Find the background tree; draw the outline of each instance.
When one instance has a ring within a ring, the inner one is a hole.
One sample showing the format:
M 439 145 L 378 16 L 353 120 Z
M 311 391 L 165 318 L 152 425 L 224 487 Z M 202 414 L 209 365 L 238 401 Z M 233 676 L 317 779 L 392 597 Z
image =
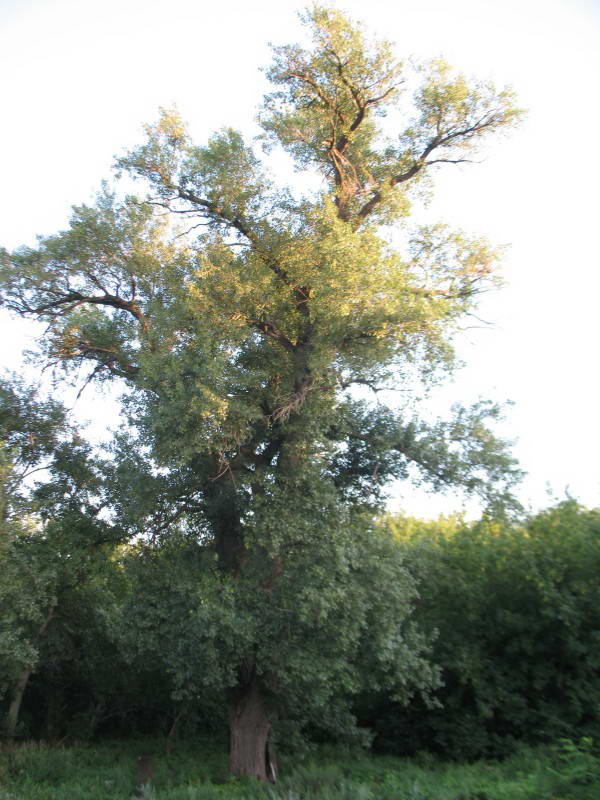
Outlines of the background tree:
M 379 749 L 412 753 L 426 748 L 453 759 L 505 756 L 521 742 L 538 743 L 598 734 L 597 709 L 600 690 L 597 647 L 600 628 L 597 575 L 600 561 L 600 516 L 598 510 L 588 510 L 569 500 L 517 524 L 486 520 L 470 524 L 456 518 L 427 522 L 398 517 L 387 520 L 400 546 L 407 554 L 407 566 L 416 579 L 420 596 L 417 618 L 424 630 L 439 630 L 434 645 L 434 660 L 441 666 L 443 686 L 436 693 L 441 707 L 429 710 L 417 699 L 408 709 L 385 700 L 364 702 L 362 722 L 373 721 Z
M 6 732 L 11 738 L 16 733 L 22 701 L 31 677 L 42 661 L 49 665 L 49 653 L 65 652 L 65 633 L 83 598 L 82 589 L 97 570 L 102 546 L 115 541 L 113 528 L 98 517 L 100 510 L 101 478 L 98 466 L 92 461 L 89 448 L 71 427 L 64 407 L 55 401 L 41 398 L 36 391 L 15 378 L 0 380 L 0 442 L 2 446 L 2 517 L 0 521 L 0 554 L 2 566 L 0 585 L 0 691 L 10 697 L 6 717 Z
M 519 117 L 511 93 L 481 84 L 470 86 L 440 61 L 424 66 L 411 111 L 404 102 L 405 70 L 387 43 L 371 42 L 339 12 L 316 5 L 304 18 L 313 45 L 278 47 L 268 75 L 276 90 L 265 98 L 261 116 L 265 147 L 282 147 L 319 185 L 313 193 L 279 187 L 239 132 L 224 128 L 203 146 L 193 145 L 176 113 L 165 113 L 147 132 L 146 142 L 118 161 L 119 168 L 146 185 L 148 195 L 120 199 L 105 188 L 94 207 L 75 207 L 69 230 L 3 257 L 4 304 L 15 312 L 47 321 L 48 331 L 41 355 L 68 370 L 89 364 L 90 378 L 126 380 L 130 430 L 139 447 L 119 467 L 145 510 L 136 528 L 191 531 L 214 558 L 200 558 L 206 589 L 194 602 L 213 606 L 205 620 L 229 615 L 210 675 L 229 694 L 232 772 L 265 779 L 274 766 L 267 743 L 274 720 L 294 706 L 323 713 L 329 702 L 357 690 L 358 680 L 352 663 L 369 638 L 372 674 L 385 675 L 392 685 L 426 689 L 432 674 L 423 663 L 423 643 L 406 624 L 413 588 L 400 568 L 387 596 L 395 615 L 371 613 L 376 599 L 364 588 L 379 575 L 380 564 L 367 550 L 387 546 L 374 536 L 367 512 L 381 501 L 381 484 L 414 466 L 435 485 L 456 485 L 479 491 L 489 502 L 504 495 L 518 473 L 505 448 L 484 425 L 493 408 L 460 409 L 452 422 L 428 427 L 410 407 L 398 413 L 357 402 L 352 386 L 429 383 L 452 368 L 452 335 L 480 292 L 493 284 L 497 254 L 483 242 L 435 225 L 407 233 L 404 252 L 392 247 L 388 230 L 409 216 L 411 195 L 424 191 L 432 169 L 443 163 L 463 163 L 485 136 L 505 130 Z M 135 471 L 136 462 L 158 493 L 154 502 Z M 388 136 L 382 119 L 389 110 L 400 135 Z

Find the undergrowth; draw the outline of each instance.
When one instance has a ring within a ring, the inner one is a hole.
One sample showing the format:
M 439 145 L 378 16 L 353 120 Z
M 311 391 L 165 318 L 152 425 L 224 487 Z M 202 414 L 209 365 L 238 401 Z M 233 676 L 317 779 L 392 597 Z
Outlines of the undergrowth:
M 600 796 L 600 752 L 589 738 L 576 742 L 564 739 L 552 748 L 524 748 L 504 762 L 478 762 L 470 764 L 442 763 L 427 755 L 412 759 L 377 757 L 328 748 L 299 763 L 290 756 L 282 758 L 282 777 L 277 785 L 263 786 L 251 781 L 233 780 L 227 775 L 227 754 L 206 743 L 196 745 L 180 743 L 168 757 L 164 754 L 161 743 L 156 741 L 109 742 L 104 744 L 51 747 L 42 743 L 4 744 L 0 749 L 0 800 L 107 800 L 111 798 L 150 800 L 217 800 L 225 798 L 255 800 L 597 800 Z M 138 758 L 143 755 L 153 765 L 151 781 L 143 786 L 138 785 Z

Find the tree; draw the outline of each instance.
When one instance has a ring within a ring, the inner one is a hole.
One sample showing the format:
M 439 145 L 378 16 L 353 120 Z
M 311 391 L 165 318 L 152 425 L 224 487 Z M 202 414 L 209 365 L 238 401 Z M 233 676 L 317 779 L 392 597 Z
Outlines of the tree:
M 387 681 L 403 695 L 434 680 L 423 659 L 424 643 L 406 623 L 414 591 L 409 576 L 397 561 L 385 577 L 390 606 L 380 608 L 368 583 L 384 576 L 377 550 L 388 546 L 374 533 L 370 514 L 380 506 L 384 482 L 417 471 L 435 486 L 462 486 L 493 502 L 504 496 L 519 473 L 504 446 L 485 425 L 499 411 L 490 405 L 458 410 L 452 421 L 428 426 L 409 405 L 399 412 L 357 399 L 352 387 L 429 384 L 452 368 L 452 335 L 481 292 L 493 284 L 497 254 L 484 242 L 436 225 L 407 232 L 411 197 L 427 190 L 431 173 L 439 164 L 464 162 L 486 136 L 509 128 L 518 118 L 511 93 L 482 84 L 471 86 L 439 60 L 423 66 L 414 105 L 397 137 L 386 135 L 385 114 L 400 119 L 406 70 L 385 42 L 368 43 L 360 29 L 335 10 L 316 5 L 304 18 L 313 45 L 276 48 L 268 75 L 276 90 L 265 98 L 260 117 L 265 149 L 281 147 L 319 187 L 311 192 L 279 187 L 239 132 L 224 128 L 203 146 L 193 145 L 176 113 L 164 111 L 142 145 L 118 160 L 118 168 L 144 184 L 148 194 L 120 198 L 105 186 L 95 206 L 75 207 L 69 230 L 3 257 L 3 305 L 19 314 L 43 320 L 49 325 L 41 356 L 68 371 L 90 365 L 89 379 L 125 381 L 130 437 L 118 446 L 114 504 L 132 532 L 185 533 L 204 545 L 197 566 L 204 578 L 194 602 L 212 607 L 197 630 L 216 643 L 206 676 L 229 694 L 232 772 L 265 779 L 269 770 L 269 734 L 278 714 L 321 715 L 358 687 L 361 654 L 367 651 L 373 680 Z M 392 246 L 389 234 L 394 224 L 406 231 L 404 252 Z M 186 673 L 187 658 L 178 673 L 181 686 L 196 684 Z M 216 631 L 210 619 L 230 619 Z
M 31 548 L 23 547 L 24 542 L 35 538 L 36 532 L 27 485 L 32 476 L 49 465 L 60 443 L 66 420 L 64 410 L 54 401 L 43 402 L 36 398 L 35 392 L 16 380 L 1 380 L 0 385 L 0 453 L 2 461 L 0 523 L 0 555 L 2 559 L 2 579 L 0 590 L 2 614 L 0 618 L 0 697 L 10 690 L 10 702 L 6 719 L 6 732 L 10 738 L 15 735 L 22 698 L 38 657 L 38 642 L 52 619 L 55 607 L 54 580 L 55 576 L 52 563 L 38 563 Z
M 6 717 L 6 733 L 11 738 L 16 733 L 22 701 L 32 674 L 40 664 L 40 653 L 50 632 L 56 633 L 67 616 L 66 606 L 68 598 L 75 607 L 72 596 L 83 586 L 96 567 L 101 546 L 114 540 L 114 528 L 98 518 L 101 481 L 98 466 L 91 460 L 89 448 L 68 422 L 66 409 L 58 402 L 41 398 L 35 390 L 16 378 L 0 380 L 0 452 L 1 476 L 0 556 L 2 568 L 0 583 L 0 699 L 8 692 L 10 699 Z
M 562 737 L 598 736 L 597 708 L 600 697 L 599 657 L 600 601 L 597 576 L 600 565 L 600 513 L 568 500 L 518 523 L 485 519 L 470 524 L 457 517 L 428 522 L 391 516 L 387 521 L 407 555 L 407 566 L 417 579 L 420 600 L 416 618 L 424 630 L 439 630 L 434 646 L 434 659 L 442 670 L 443 686 L 436 695 L 442 705 L 428 711 L 417 698 L 408 709 L 384 700 L 376 711 L 372 701 L 368 711 L 376 720 L 380 746 L 399 752 L 410 730 L 410 752 L 428 748 L 455 760 L 505 756 L 520 742 L 556 741 Z

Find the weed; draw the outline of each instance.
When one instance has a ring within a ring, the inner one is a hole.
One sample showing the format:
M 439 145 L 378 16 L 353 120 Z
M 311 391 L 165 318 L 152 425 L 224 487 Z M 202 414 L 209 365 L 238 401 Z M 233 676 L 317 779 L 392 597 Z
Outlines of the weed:
M 554 748 L 524 748 L 504 762 L 481 762 L 470 764 L 441 763 L 430 758 L 404 759 L 353 754 L 341 749 L 337 758 L 333 748 L 314 754 L 311 762 L 298 766 L 290 758 L 290 768 L 282 764 L 283 779 L 275 786 L 263 786 L 251 780 L 234 780 L 226 775 L 227 755 L 209 743 L 181 744 L 171 756 L 165 756 L 160 742 L 106 742 L 95 746 L 88 743 L 58 749 L 35 743 L 0 747 L 0 800 L 132 800 L 133 796 L 141 800 L 551 800 L 597 800 L 600 795 L 600 759 L 590 739 L 577 741 L 563 740 Z M 154 766 L 151 782 L 135 794 L 141 753 L 148 753 Z

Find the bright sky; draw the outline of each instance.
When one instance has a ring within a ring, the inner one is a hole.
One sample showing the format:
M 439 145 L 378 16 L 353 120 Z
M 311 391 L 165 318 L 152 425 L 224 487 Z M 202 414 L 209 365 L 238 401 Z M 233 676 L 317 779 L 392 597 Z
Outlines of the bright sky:
M 528 474 L 520 499 L 534 508 L 548 505 L 547 485 L 561 498 L 565 490 L 587 505 L 600 506 L 598 366 L 600 275 L 597 241 L 597 193 L 600 182 L 598 79 L 600 75 L 600 0 L 340 0 L 335 4 L 366 23 L 371 30 L 396 42 L 399 55 L 425 58 L 441 55 L 466 73 L 513 85 L 529 115 L 526 123 L 506 141 L 494 143 L 482 164 L 445 170 L 439 177 L 430 216 L 510 246 L 504 265 L 507 288 L 485 299 L 480 315 L 494 326 L 465 332 L 457 345 L 468 366 L 442 394 L 442 400 L 470 402 L 481 396 L 514 402 L 501 433 L 517 441 L 514 450 Z M 141 140 L 141 124 L 154 120 L 158 106 L 177 106 L 198 142 L 225 124 L 253 133 L 251 122 L 266 83 L 258 68 L 269 63 L 268 42 L 284 43 L 300 38 L 296 13 L 303 5 L 289 0 L 234 0 L 218 3 L 195 0 L 0 0 L 0 62 L 3 123 L 0 129 L 2 188 L 0 195 L 0 244 L 9 249 L 66 226 L 71 204 L 90 200 L 102 179 L 109 176 L 113 155 Z M 460 509 L 460 501 L 398 490 L 393 505 L 425 517 Z M 28 331 L 3 317 L 1 331 L 5 364 L 15 368 Z M 114 424 L 114 417 L 99 419 L 98 404 L 84 409 L 99 424 Z

